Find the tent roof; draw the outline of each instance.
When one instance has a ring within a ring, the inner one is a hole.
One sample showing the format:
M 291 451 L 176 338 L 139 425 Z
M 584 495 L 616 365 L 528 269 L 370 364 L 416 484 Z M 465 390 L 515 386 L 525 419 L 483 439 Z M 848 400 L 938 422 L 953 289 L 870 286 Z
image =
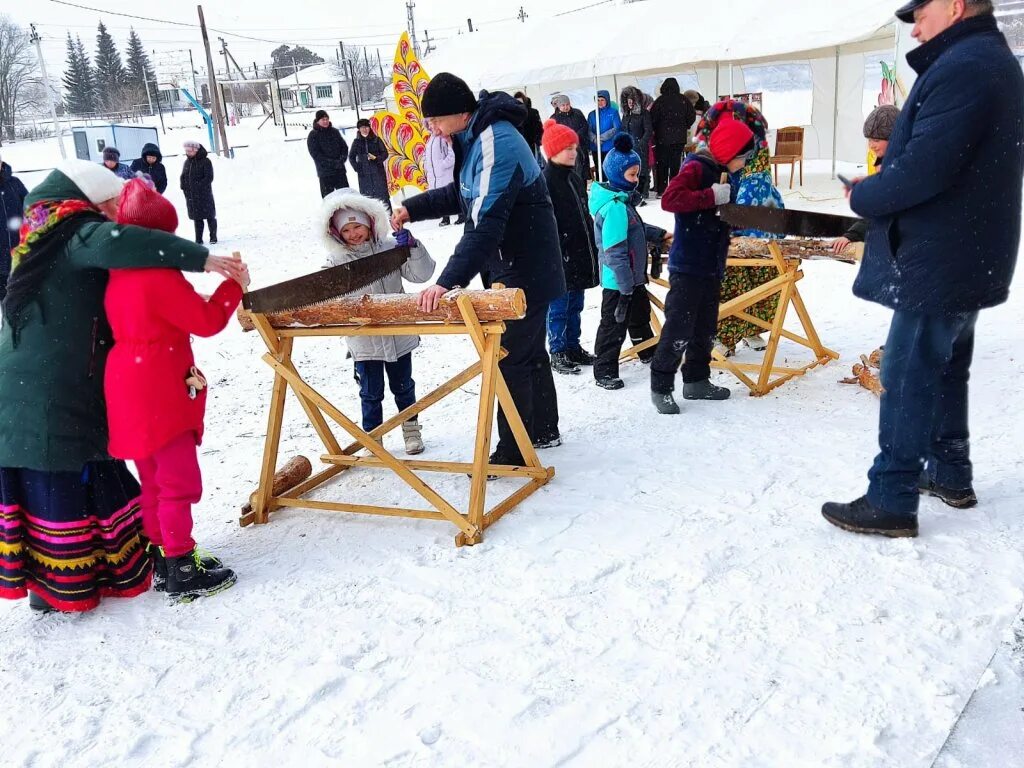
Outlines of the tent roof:
M 871 40 L 884 44 L 893 39 L 895 0 L 789 0 L 773 5 L 760 0 L 730 0 L 726 2 L 697 2 L 681 0 L 648 0 L 619 6 L 602 6 L 562 16 L 505 24 L 455 38 L 423 61 L 429 74 L 447 70 L 465 78 L 471 86 L 499 89 L 614 75 L 677 70 L 705 62 L 745 62 L 761 59 L 781 59 Z

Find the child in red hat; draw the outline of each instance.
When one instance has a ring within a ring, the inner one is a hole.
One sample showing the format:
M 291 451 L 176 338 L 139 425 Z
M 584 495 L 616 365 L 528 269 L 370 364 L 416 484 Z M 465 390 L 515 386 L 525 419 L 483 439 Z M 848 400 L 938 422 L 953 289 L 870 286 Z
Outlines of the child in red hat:
M 548 336 L 552 370 L 562 374 L 577 374 L 581 372 L 580 366 L 592 366 L 596 358 L 581 346 L 581 317 L 584 306 L 584 291 L 598 285 L 598 268 L 594 224 L 588 209 L 586 184 L 575 171 L 579 149 L 578 135 L 573 129 L 549 119 L 545 124 L 541 144 L 548 161 L 544 172 L 558 227 L 567 292 L 550 303 L 547 320 Z
M 744 167 L 750 154 L 755 150 L 755 137 L 748 125 L 734 119 L 722 119 L 711 135 L 708 147 L 688 156 L 662 197 L 662 208 L 675 214 L 675 235 L 669 257 L 670 290 L 666 300 L 666 319 L 651 367 L 652 400 L 660 414 L 678 414 L 680 410 L 673 396 L 674 378 L 682 362 L 683 398 L 689 400 L 726 400 L 732 392 L 710 383 L 710 365 L 713 340 L 717 329 L 720 291 L 730 240 L 730 228 L 718 219 L 716 207 L 730 202 L 733 193 L 730 184 L 721 181 L 722 172 L 734 172 Z
M 155 562 L 154 588 L 182 602 L 225 590 L 235 583 L 236 575 L 215 558 L 201 554 L 192 538 L 191 506 L 201 498 L 202 485 L 196 450 L 202 439 L 207 382 L 195 365 L 189 335 L 211 336 L 224 329 L 241 300 L 243 285 L 249 282 L 245 264 L 239 264 L 240 281 L 225 280 L 208 301 L 198 294 L 180 271 L 172 269 L 139 269 L 111 270 L 105 298 L 105 308 L 115 341 L 107 362 L 104 381 L 111 456 L 135 461 L 141 483 L 143 530 L 152 543 L 151 552 Z M 117 223 L 174 232 L 178 224 L 174 206 L 147 181 L 137 177 L 124 185 L 117 211 Z

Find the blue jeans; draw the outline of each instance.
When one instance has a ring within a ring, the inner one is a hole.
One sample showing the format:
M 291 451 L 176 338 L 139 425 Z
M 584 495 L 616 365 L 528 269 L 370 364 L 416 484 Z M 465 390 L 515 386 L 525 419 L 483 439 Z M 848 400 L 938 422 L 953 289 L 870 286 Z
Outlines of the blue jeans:
M 363 361 L 354 363 L 359 378 L 362 407 L 362 424 L 364 431 L 371 431 L 383 423 L 384 376 L 386 370 L 389 387 L 395 398 L 395 402 L 399 412 L 416 403 L 415 383 L 412 377 L 412 354 L 410 353 L 393 362 L 375 361 Z
M 581 317 L 584 307 L 584 290 L 569 291 L 561 297 L 552 301 L 549 306 L 547 321 L 549 350 L 552 355 L 580 349 L 581 327 Z
M 968 382 L 974 344 L 974 331 L 978 313 L 972 312 L 945 316 L 897 311 L 894 315 L 883 357 L 881 382 L 885 390 L 881 399 L 879 442 L 881 450 L 869 472 L 868 500 L 877 508 L 895 514 L 916 513 L 919 501 L 918 482 L 925 464 L 932 481 L 951 489 L 967 489 L 972 483 L 968 422 Z

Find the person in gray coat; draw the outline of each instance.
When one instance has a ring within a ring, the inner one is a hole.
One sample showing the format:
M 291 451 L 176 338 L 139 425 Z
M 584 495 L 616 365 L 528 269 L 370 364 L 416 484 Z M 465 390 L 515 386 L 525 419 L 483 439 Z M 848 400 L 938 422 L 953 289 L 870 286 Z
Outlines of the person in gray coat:
M 331 266 L 346 264 L 400 246 L 410 246 L 410 257 L 401 269 L 360 289 L 352 295 L 395 294 L 404 293 L 403 278 L 411 282 L 426 283 L 432 276 L 436 265 L 424 246 L 403 229 L 392 234 L 387 212 L 382 202 L 346 189 L 331 192 L 322 202 L 318 221 L 321 228 L 321 237 Z M 347 338 L 348 349 L 355 362 L 362 403 L 362 424 L 364 431 L 370 432 L 382 424 L 385 374 L 399 412 L 416 403 L 415 383 L 412 377 L 412 353 L 419 345 L 419 336 L 361 336 Z M 419 421 L 415 418 L 403 424 L 406 452 L 412 456 L 424 451 Z

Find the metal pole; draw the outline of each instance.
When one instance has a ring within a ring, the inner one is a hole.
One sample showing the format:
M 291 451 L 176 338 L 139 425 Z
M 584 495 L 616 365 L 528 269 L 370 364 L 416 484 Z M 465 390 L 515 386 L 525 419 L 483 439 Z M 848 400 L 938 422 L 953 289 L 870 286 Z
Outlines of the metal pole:
M 63 140 L 62 131 L 57 118 L 56 110 L 47 75 L 45 63 L 41 50 L 40 38 L 35 28 L 35 24 L 30 24 L 31 34 L 30 39 L 35 45 L 42 76 L 44 90 L 46 94 L 55 132 L 57 138 L 62 159 L 67 159 L 66 151 Z M 12 132 L 14 127 L 12 123 Z
M 148 104 L 150 111 L 150 116 L 152 116 L 154 111 L 153 106 L 152 98 L 150 92 L 148 78 L 145 66 L 142 67 L 143 73 L 144 85 L 146 92 Z
M 839 104 L 839 86 L 840 64 L 840 49 L 837 45 L 836 49 L 835 68 L 835 85 L 834 108 L 833 131 L 832 164 L 832 179 L 835 180 L 837 171 L 837 154 L 838 132 Z
M 213 60 L 207 31 L 202 6 L 197 7 L 204 46 L 206 55 L 208 72 L 208 87 L 212 110 L 215 130 L 214 136 L 219 146 L 214 148 L 215 152 L 227 156 L 228 144 L 221 106 Z
M 189 49 L 190 61 L 190 68 L 192 76 L 193 84 L 193 92 L 197 99 L 201 102 L 201 94 L 198 88 L 196 77 L 196 71 L 195 69 L 192 51 L 193 50 Z
M 357 120 L 361 119 L 360 110 L 360 95 L 357 84 L 355 80 L 355 71 L 352 61 L 347 61 L 350 79 L 350 86 L 352 90 L 353 99 Z

